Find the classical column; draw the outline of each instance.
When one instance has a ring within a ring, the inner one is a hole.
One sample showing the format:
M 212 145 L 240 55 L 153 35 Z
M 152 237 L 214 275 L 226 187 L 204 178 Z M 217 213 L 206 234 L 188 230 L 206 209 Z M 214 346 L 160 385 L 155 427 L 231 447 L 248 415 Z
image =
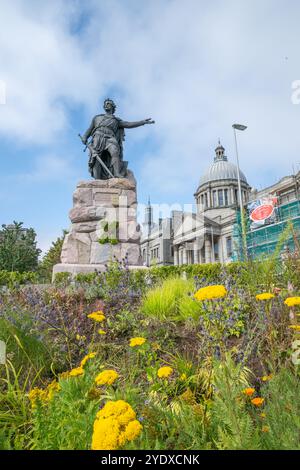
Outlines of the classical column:
M 200 253 L 198 247 L 196 247 L 196 249 L 194 251 L 194 264 L 200 264 Z
M 187 264 L 187 251 L 185 245 L 183 248 L 183 264 Z
M 178 247 L 179 249 L 178 245 L 174 245 L 174 265 L 179 265 L 179 252 Z
M 235 203 L 234 196 L 234 189 L 232 186 L 230 189 L 230 199 L 232 200 L 229 202 L 233 205 Z
M 206 238 L 205 241 L 205 263 L 211 263 L 211 242 L 209 238 Z

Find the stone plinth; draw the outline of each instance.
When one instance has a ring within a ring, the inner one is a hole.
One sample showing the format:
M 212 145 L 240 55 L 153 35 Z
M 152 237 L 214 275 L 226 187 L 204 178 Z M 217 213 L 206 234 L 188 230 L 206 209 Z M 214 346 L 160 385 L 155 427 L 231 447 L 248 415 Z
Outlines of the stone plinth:
M 61 255 L 61 264 L 54 266 L 53 274 L 60 272 L 68 272 L 75 274 L 82 272 L 91 272 L 95 270 L 103 270 L 106 263 L 116 258 L 120 261 L 126 257 L 129 266 L 141 266 L 140 245 L 140 228 L 137 222 L 137 207 L 136 182 L 133 174 L 129 171 L 129 178 L 114 178 L 106 180 L 92 180 L 79 182 L 73 195 L 73 207 L 69 214 L 72 225 L 69 232 L 65 238 Z

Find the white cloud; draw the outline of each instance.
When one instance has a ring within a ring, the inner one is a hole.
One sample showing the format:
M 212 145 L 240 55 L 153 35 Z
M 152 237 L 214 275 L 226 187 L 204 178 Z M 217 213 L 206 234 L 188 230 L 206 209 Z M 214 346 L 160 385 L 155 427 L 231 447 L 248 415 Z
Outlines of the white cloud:
M 233 139 L 231 126 L 234 121 L 243 121 L 250 127 L 239 139 L 242 167 L 250 182 L 263 181 L 269 174 L 281 176 L 291 171 L 292 163 L 299 160 L 300 134 L 298 129 L 300 107 L 291 103 L 291 83 L 300 78 L 298 64 L 299 24 L 300 5 L 294 3 L 292 9 L 282 0 L 276 2 L 252 0 L 244 1 L 232 0 L 208 2 L 196 0 L 155 0 L 148 2 L 107 0 L 103 1 L 90 0 L 86 2 L 55 0 L 48 2 L 14 0 L 1 2 L 0 54 L 2 65 L 0 76 L 7 84 L 7 104 L 0 109 L 0 133 L 19 142 L 51 144 L 59 133 L 69 128 L 67 104 L 83 104 L 90 115 L 98 109 L 99 99 L 115 86 L 119 114 L 124 118 L 135 119 L 153 116 L 157 125 L 130 132 L 130 142 L 136 142 L 148 135 L 158 143 L 157 150 L 152 154 L 145 148 L 142 176 L 152 192 L 181 194 L 190 186 L 191 196 L 202 170 L 212 161 L 214 147 L 219 136 L 226 148 L 229 158 L 233 158 Z M 60 163 L 54 159 L 51 164 L 55 172 Z M 81 34 L 74 34 L 77 25 Z

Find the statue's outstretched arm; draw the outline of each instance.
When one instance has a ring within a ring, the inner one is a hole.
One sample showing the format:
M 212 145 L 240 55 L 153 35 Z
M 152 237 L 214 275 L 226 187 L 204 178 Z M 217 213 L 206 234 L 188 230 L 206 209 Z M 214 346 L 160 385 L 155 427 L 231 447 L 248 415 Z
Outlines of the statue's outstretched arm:
M 124 128 L 134 128 L 142 126 L 146 124 L 153 124 L 156 122 L 151 119 L 153 118 L 149 118 L 141 121 L 131 122 L 119 120 L 119 127 Z
M 82 137 L 82 141 L 85 143 L 86 143 L 88 139 L 91 135 L 94 129 L 94 117 L 93 119 L 90 126 L 89 127 Z

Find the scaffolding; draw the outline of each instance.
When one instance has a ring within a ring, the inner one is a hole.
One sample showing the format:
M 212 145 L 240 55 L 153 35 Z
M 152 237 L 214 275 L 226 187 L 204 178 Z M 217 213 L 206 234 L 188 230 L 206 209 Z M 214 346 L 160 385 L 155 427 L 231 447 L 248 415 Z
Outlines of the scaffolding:
M 272 223 L 263 225 L 264 226 L 250 230 L 249 217 L 248 215 L 247 218 L 248 222 L 246 228 L 247 254 L 249 258 L 254 259 L 272 255 L 275 251 L 281 236 L 286 228 L 288 223 L 291 222 L 294 228 L 294 232 L 299 240 L 300 228 L 300 199 L 292 202 L 277 206 L 276 211 L 276 218 Z M 235 261 L 243 259 L 241 222 L 240 211 L 237 211 L 235 224 L 233 230 L 233 260 Z M 295 247 L 295 242 L 293 233 L 289 233 L 284 241 L 281 251 L 294 251 Z

